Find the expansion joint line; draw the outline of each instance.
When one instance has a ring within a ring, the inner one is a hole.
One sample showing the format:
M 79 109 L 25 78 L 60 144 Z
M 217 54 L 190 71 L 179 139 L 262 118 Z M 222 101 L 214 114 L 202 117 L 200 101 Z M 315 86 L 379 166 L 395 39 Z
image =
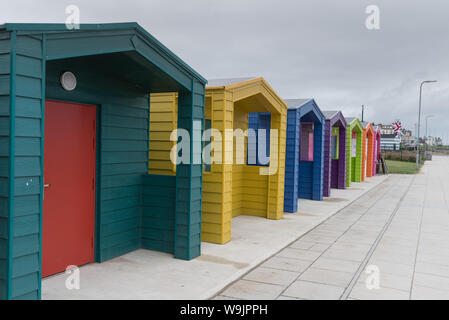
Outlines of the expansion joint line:
M 312 267 L 314 263 L 326 253 L 332 246 L 334 244 L 346 234 L 355 224 L 361 220 L 361 218 L 365 216 L 372 207 L 368 207 L 363 212 L 343 233 L 339 236 L 338 236 L 334 242 L 315 259 L 314 262 L 298 275 L 294 281 L 298 281 L 301 275 Z M 346 208 L 353 204 L 363 196 L 377 190 L 377 188 L 381 188 L 379 184 L 372 189 L 367 192 L 356 199 L 349 205 L 343 208 L 333 215 L 310 230 L 298 239 L 298 240 L 315 230 L 321 225 L 325 222 L 330 221 L 330 219 L 334 217 L 341 212 Z M 388 188 L 375 200 L 373 205 L 377 204 L 389 191 L 389 188 Z M 284 294 L 288 287 L 282 291 L 279 295 L 280 296 Z M 389 180 L 388 177 L 384 182 Z
M 421 238 L 422 224 L 424 215 L 424 211 L 426 203 L 426 199 L 428 188 L 427 189 L 428 184 L 426 181 L 426 184 L 423 201 L 421 210 L 420 215 L 419 226 L 418 233 L 418 237 L 416 245 L 415 257 L 413 267 L 413 272 L 411 284 L 410 289 L 409 298 L 411 301 L 412 295 L 414 282 L 415 276 L 417 257 L 418 257 L 419 245 Z
M 405 197 L 408 193 L 415 180 L 416 176 L 414 176 L 405 190 L 392 213 L 371 247 L 355 274 L 347 288 L 345 290 L 339 300 L 346 300 L 353 289 L 359 278 L 361 274 L 365 268 L 383 236 L 386 231 L 390 225 L 392 221 L 396 215 Z

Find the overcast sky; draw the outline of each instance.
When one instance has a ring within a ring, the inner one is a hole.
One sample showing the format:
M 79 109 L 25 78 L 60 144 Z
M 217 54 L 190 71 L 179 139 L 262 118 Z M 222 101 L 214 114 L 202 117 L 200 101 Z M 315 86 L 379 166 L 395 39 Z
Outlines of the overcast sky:
M 234 77 L 263 76 L 283 98 L 314 98 L 323 110 L 339 109 L 347 116 L 361 116 L 361 104 L 366 105 L 365 120 L 389 123 L 397 119 L 402 120 L 404 126 L 412 130 L 417 120 L 419 85 L 422 80 L 437 79 L 438 83 L 425 86 L 423 94 L 423 120 L 426 115 L 434 115 L 429 121 L 430 134 L 443 137 L 447 144 L 449 136 L 449 1 L 445 0 L 296 0 L 225 0 L 134 0 L 118 1 L 44 0 L 36 1 L 17 0 L 11 1 L 1 0 L 0 13 L 0 23 L 11 22 L 55 22 L 64 23 L 66 19 L 65 9 L 67 5 L 74 4 L 80 7 L 81 23 L 137 22 L 201 74 L 208 79 Z M 368 30 L 364 24 L 368 16 L 364 11 L 368 5 L 377 5 L 380 10 L 380 30 Z M 425 121 L 422 120 L 421 134 L 425 132 Z

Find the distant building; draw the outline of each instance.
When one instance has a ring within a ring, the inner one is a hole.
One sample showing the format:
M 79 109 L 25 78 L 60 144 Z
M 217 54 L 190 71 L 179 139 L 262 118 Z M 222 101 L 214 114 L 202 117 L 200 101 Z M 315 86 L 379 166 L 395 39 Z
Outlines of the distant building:
M 381 134 L 381 150 L 389 151 L 394 150 L 400 150 L 401 142 L 401 136 L 396 134 L 394 131 L 394 126 L 391 124 L 383 125 L 385 124 L 377 124 L 375 125 L 379 127 Z
M 401 138 L 399 135 L 395 134 L 382 134 L 381 132 L 381 150 L 390 151 L 398 151 L 400 150 L 401 142 Z
M 391 124 L 383 125 L 385 124 L 378 124 L 376 125 L 380 128 L 381 134 L 382 135 L 391 135 L 395 134 L 394 130 L 394 126 Z
M 404 129 L 402 132 L 401 143 L 405 146 L 415 146 L 416 142 L 416 137 L 413 135 L 411 130 Z
M 436 140 L 437 138 L 430 136 L 426 136 L 428 137 L 424 137 L 424 139 L 425 143 L 429 146 L 433 146 L 436 145 Z

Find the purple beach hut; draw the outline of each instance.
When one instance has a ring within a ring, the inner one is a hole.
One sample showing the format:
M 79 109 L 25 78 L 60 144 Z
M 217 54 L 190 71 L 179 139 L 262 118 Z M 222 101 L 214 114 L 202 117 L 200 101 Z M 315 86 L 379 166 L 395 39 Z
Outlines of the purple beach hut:
M 329 197 L 331 193 L 331 188 L 344 189 L 346 188 L 346 145 L 347 135 L 346 131 L 347 123 L 344 117 L 340 111 L 322 111 L 326 119 L 325 124 L 324 158 L 323 196 Z

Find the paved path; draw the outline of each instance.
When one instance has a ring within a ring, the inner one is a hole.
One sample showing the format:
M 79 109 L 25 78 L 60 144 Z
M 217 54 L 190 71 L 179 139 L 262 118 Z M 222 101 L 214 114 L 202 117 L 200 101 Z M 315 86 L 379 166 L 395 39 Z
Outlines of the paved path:
M 65 285 L 68 275 L 63 273 L 46 278 L 42 283 L 43 299 L 208 299 L 214 296 L 224 288 L 273 255 L 346 206 L 384 181 L 388 177 L 378 176 L 365 183 L 355 183 L 347 190 L 334 190 L 331 198 L 327 198 L 323 201 L 302 200 L 299 205 L 300 214 L 285 214 L 282 220 L 271 220 L 258 217 L 241 215 L 232 219 L 232 240 L 224 245 L 220 245 L 203 242 L 201 256 L 190 261 L 174 259 L 172 254 L 140 249 L 102 263 L 93 263 L 80 268 L 81 285 L 79 290 L 68 290 Z
M 335 215 L 328 219 L 226 288 L 214 299 L 429 299 L 449 299 L 449 157 L 434 156 L 434 160 L 426 164 L 419 175 L 391 175 L 383 182 Z

